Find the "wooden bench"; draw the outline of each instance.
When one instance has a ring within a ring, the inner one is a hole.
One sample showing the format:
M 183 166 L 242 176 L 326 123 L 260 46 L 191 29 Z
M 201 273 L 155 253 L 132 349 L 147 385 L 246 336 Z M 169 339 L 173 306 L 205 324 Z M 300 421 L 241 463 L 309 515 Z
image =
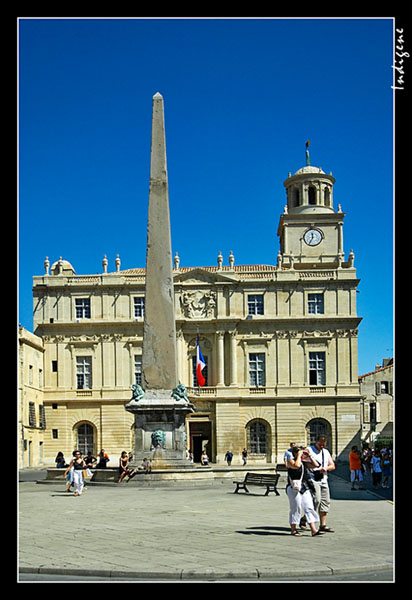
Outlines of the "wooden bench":
M 253 485 L 262 487 L 266 487 L 266 491 L 265 496 L 267 496 L 271 490 L 278 496 L 280 495 L 277 489 L 277 485 L 280 475 L 278 474 L 257 473 L 247 472 L 243 481 L 233 481 L 237 486 L 234 493 L 238 493 L 239 489 L 244 489 L 248 494 L 249 492 L 247 485 Z

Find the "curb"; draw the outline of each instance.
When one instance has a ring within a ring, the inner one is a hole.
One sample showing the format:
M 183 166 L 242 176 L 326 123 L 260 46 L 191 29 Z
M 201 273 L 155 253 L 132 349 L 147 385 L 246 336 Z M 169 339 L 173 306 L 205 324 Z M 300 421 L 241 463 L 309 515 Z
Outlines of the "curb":
M 240 572 L 211 569 L 164 571 L 135 571 L 64 568 L 60 567 L 21 567 L 18 573 L 52 575 L 69 575 L 81 577 L 95 577 L 111 579 L 119 579 L 132 580 L 136 579 L 157 581 L 161 580 L 170 582 L 189 581 L 243 581 L 248 582 L 279 580 L 290 578 L 318 577 L 325 578 L 338 575 L 353 575 L 390 570 L 393 566 L 393 562 L 388 562 L 375 565 L 367 565 L 350 568 L 340 567 L 336 568 L 327 566 L 327 567 L 297 572 L 296 571 L 265 568 L 253 568 L 248 571 L 244 570 Z

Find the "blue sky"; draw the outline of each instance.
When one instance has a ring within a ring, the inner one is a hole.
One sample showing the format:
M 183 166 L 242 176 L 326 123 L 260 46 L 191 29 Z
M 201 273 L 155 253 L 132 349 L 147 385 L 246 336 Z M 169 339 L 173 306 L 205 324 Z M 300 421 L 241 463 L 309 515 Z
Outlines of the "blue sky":
M 121 269 L 145 266 L 147 212 L 149 181 L 152 96 L 159 91 L 164 97 L 173 254 L 178 251 L 182 266 L 216 265 L 219 250 L 226 265 L 232 249 L 237 264 L 275 264 L 279 245 L 276 230 L 286 199 L 283 181 L 305 164 L 305 142 L 311 139 L 311 163 L 335 177 L 334 206 L 341 204 L 344 212 L 344 248 L 346 256 L 353 247 L 359 279 L 358 314 L 363 317 L 359 335 L 359 374 L 369 372 L 393 351 L 393 19 L 233 19 L 20 19 L 19 24 L 19 323 L 32 331 L 32 275 L 43 275 L 45 255 L 52 263 L 61 256 L 72 263 L 78 274 L 102 273 L 102 255 L 107 254 L 109 271 L 114 271 L 116 254 L 121 256 Z

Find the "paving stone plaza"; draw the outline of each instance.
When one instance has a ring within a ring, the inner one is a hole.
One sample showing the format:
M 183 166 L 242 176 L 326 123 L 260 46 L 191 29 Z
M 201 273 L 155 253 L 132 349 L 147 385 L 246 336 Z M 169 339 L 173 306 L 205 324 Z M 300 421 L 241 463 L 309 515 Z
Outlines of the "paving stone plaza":
M 230 480 L 212 485 L 186 488 L 179 486 L 139 488 L 122 484 L 90 485 L 80 498 L 66 492 L 64 482 L 53 482 L 41 485 L 33 481 L 20 482 L 19 487 L 19 533 L 18 548 L 20 572 L 26 574 L 81 575 L 129 580 L 141 578 L 151 581 L 245 581 L 249 582 L 278 581 L 284 578 L 300 576 L 327 581 L 331 576 L 391 570 L 393 563 L 393 503 L 368 490 L 351 491 L 349 481 L 335 475 L 330 475 L 332 502 L 328 523 L 336 532 L 312 538 L 309 531 L 299 538 L 291 536 L 288 522 L 289 506 L 283 483 L 279 485 L 280 497 L 272 493 L 265 497 L 262 488 L 252 488 L 249 493 L 233 493 L 235 487 Z

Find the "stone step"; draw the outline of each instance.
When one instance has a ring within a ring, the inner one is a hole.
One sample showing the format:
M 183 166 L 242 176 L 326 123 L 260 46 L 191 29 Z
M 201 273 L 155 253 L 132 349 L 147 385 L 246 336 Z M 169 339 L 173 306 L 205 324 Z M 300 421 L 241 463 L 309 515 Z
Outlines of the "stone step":
M 233 483 L 233 480 L 243 479 L 247 472 L 256 472 L 269 473 L 278 472 L 275 465 L 256 465 L 234 466 L 216 465 L 202 466 L 191 463 L 183 468 L 155 469 L 146 474 L 144 470 L 138 471 L 129 483 L 126 476 L 121 485 L 144 487 L 181 484 L 186 485 L 198 485 L 219 483 Z M 86 480 L 87 485 L 110 485 L 117 484 L 119 473 L 118 467 L 107 467 L 103 469 L 93 469 L 91 478 Z M 65 469 L 49 468 L 45 479 L 36 482 L 46 484 L 64 480 Z M 280 473 L 279 488 L 285 482 L 285 473 Z

